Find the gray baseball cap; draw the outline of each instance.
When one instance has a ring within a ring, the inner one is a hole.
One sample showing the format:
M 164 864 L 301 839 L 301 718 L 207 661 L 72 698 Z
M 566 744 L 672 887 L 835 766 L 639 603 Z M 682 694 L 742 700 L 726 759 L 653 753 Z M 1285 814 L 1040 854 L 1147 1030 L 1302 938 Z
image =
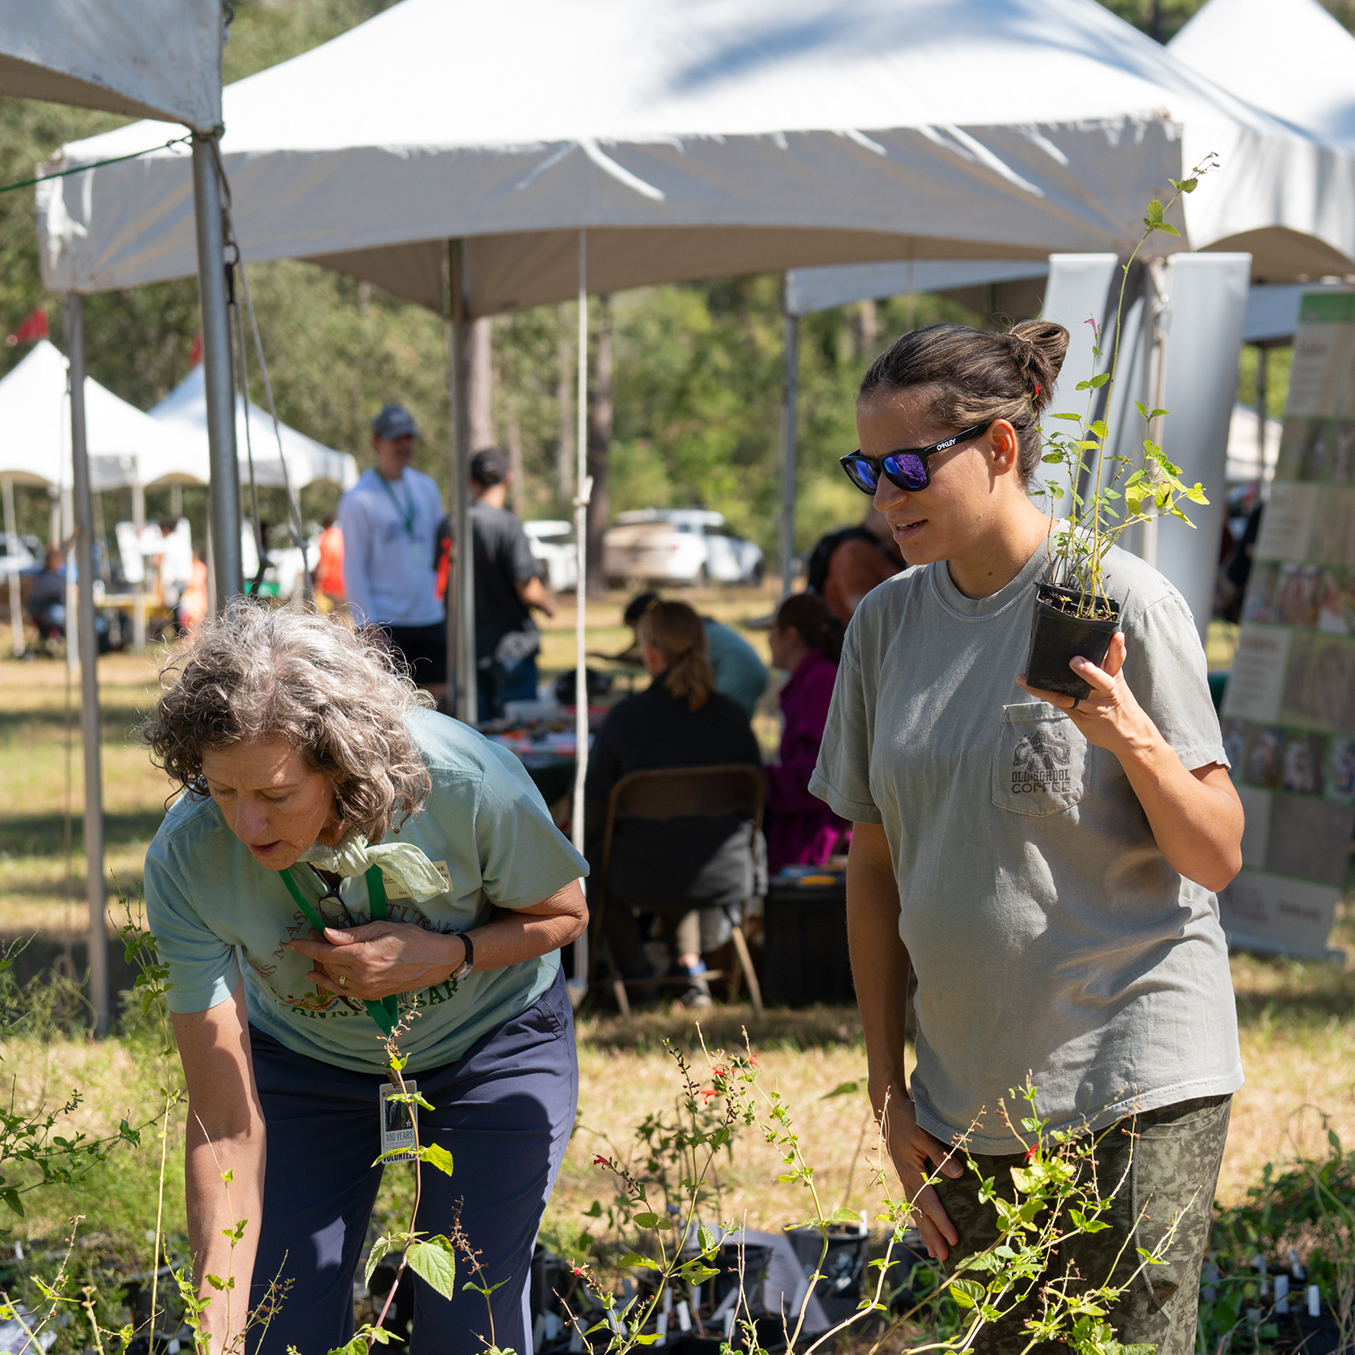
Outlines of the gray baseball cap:
M 392 403 L 387 403 L 372 422 L 372 432 L 374 436 L 393 440 L 403 436 L 418 436 L 418 430 L 410 414 L 402 406 Z

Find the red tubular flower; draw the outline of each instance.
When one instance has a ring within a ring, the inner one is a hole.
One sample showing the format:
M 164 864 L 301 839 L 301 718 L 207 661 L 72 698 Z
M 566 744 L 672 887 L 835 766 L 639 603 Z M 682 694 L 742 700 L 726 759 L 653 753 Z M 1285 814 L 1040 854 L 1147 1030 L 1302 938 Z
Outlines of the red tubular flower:
M 606 1167 L 610 1168 L 612 1165 L 609 1159 L 602 1155 L 595 1155 L 593 1161 L 593 1165 Z

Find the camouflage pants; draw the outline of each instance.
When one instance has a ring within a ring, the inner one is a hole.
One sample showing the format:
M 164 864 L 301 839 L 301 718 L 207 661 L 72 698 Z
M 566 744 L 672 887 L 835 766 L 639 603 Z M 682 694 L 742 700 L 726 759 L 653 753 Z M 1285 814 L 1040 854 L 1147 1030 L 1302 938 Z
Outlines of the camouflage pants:
M 1200 1274 L 1212 1213 L 1212 1203 L 1229 1122 L 1231 1096 L 1187 1100 L 1122 1120 L 1099 1136 L 1095 1169 L 1103 1199 L 1120 1187 L 1104 1219 L 1112 1227 L 1074 1238 L 1051 1265 L 1083 1277 L 1090 1284 L 1124 1284 L 1141 1262 L 1135 1248 L 1153 1249 L 1160 1244 L 1175 1217 L 1181 1216 L 1164 1265 L 1146 1267 L 1132 1282 L 1106 1318 L 1120 1343 L 1156 1345 L 1158 1355 L 1189 1355 L 1194 1350 Z M 998 1237 L 995 1210 L 978 1199 L 980 1176 L 969 1166 L 961 1179 L 942 1179 L 935 1188 L 959 1235 L 959 1246 L 951 1250 L 951 1262 L 989 1247 Z M 979 1332 L 974 1355 L 1019 1355 L 1029 1339 L 1023 1328 L 1032 1306 L 1026 1303 Z M 993 1177 L 996 1192 L 1006 1200 L 1015 1198 L 1009 1169 L 1022 1164 L 1022 1156 L 975 1155 L 974 1161 L 983 1178 Z M 1048 1342 L 1033 1346 L 1032 1355 L 1066 1355 L 1067 1347 Z

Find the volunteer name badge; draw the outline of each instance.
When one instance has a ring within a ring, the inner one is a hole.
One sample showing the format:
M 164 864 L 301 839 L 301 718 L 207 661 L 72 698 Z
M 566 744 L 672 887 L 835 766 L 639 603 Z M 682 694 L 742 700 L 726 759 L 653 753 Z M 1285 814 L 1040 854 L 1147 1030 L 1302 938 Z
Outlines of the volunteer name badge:
M 383 1083 L 379 1090 L 382 1159 L 387 1162 L 413 1161 L 417 1157 L 416 1132 L 418 1108 L 416 1104 L 390 1099 L 401 1094 L 398 1085 Z M 405 1091 L 412 1095 L 417 1093 L 417 1082 L 406 1079 Z

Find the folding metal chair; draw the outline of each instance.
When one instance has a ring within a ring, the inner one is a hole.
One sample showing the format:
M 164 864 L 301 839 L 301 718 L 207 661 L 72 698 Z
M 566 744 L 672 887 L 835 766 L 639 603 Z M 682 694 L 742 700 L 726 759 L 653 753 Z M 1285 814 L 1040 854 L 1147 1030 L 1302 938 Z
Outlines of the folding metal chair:
M 648 770 L 628 774 L 613 786 L 606 815 L 601 860 L 593 890 L 592 911 L 596 937 L 592 981 L 599 982 L 599 970 L 604 966 L 621 1014 L 631 1014 L 627 988 L 651 988 L 688 983 L 684 977 L 627 979 L 621 974 L 604 930 L 607 908 L 633 906 L 609 896 L 609 880 L 617 823 L 624 820 L 664 821 L 668 819 L 723 816 L 742 812 L 749 820 L 750 875 L 756 876 L 756 841 L 762 825 L 765 789 L 760 770 L 745 764 Z M 729 1001 L 737 997 L 741 979 L 746 983 L 757 1018 L 764 1016 L 761 992 L 741 924 L 734 922 L 731 939 L 739 964 L 728 972 L 717 970 L 706 973 L 707 980 L 727 979 Z M 700 899 L 693 899 L 691 907 L 700 907 Z M 742 900 L 745 911 L 752 897 Z

